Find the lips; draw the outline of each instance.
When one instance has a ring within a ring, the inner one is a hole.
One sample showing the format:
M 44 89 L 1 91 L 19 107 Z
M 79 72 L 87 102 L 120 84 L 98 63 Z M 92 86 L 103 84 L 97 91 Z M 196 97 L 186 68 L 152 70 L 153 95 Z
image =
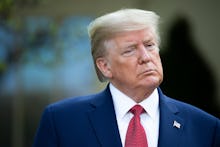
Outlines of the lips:
M 153 74 L 151 73 L 157 71 L 154 69 L 146 69 L 148 70 L 144 70 L 144 71 L 140 73 L 140 75 L 147 74 Z

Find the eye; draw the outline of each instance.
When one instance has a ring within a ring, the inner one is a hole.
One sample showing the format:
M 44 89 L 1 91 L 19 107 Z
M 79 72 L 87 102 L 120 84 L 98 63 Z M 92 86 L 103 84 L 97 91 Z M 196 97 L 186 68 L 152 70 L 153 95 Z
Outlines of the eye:
M 128 47 L 124 50 L 122 54 L 126 56 L 129 56 L 135 53 L 136 47 L 134 46 L 130 46 Z
M 144 43 L 144 45 L 147 50 L 151 50 L 155 49 L 155 44 L 152 42 L 146 42 L 148 43 Z

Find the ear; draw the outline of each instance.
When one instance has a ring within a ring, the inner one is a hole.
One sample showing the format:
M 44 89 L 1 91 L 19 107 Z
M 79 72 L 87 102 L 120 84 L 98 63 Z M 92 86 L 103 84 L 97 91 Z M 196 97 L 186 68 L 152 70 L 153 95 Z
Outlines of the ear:
M 102 73 L 105 77 L 110 78 L 112 77 L 112 74 L 109 61 L 105 58 L 104 57 L 100 57 L 96 59 L 96 64 L 98 68 Z

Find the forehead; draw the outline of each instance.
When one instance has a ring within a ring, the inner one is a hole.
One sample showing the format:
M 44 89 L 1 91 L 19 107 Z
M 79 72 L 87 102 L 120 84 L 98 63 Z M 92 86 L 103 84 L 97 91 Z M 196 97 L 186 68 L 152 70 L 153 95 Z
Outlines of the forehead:
M 122 32 L 115 34 L 113 38 L 112 39 L 115 43 L 119 44 L 124 43 L 141 42 L 150 41 L 154 41 L 156 40 L 155 33 L 150 29 L 145 29 L 141 30 L 137 30 L 133 31 Z

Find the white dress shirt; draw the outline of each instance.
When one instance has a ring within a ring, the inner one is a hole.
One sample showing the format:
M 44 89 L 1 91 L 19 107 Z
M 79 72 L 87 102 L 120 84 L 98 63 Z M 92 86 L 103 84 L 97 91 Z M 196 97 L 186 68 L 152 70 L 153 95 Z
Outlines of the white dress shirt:
M 159 127 L 159 97 L 157 89 L 155 89 L 153 93 L 147 98 L 140 103 L 138 104 L 140 105 L 145 109 L 146 113 L 142 113 L 140 117 L 141 117 L 141 123 L 145 130 L 147 136 L 148 146 L 149 147 L 157 147 L 158 143 Z M 130 121 L 133 116 L 133 114 L 129 111 L 133 106 L 137 104 L 136 102 L 120 91 L 115 87 L 111 84 L 110 85 L 110 91 L 112 95 L 115 110 L 118 127 L 123 147 L 124 147 L 125 143 L 125 139 L 128 126 Z

